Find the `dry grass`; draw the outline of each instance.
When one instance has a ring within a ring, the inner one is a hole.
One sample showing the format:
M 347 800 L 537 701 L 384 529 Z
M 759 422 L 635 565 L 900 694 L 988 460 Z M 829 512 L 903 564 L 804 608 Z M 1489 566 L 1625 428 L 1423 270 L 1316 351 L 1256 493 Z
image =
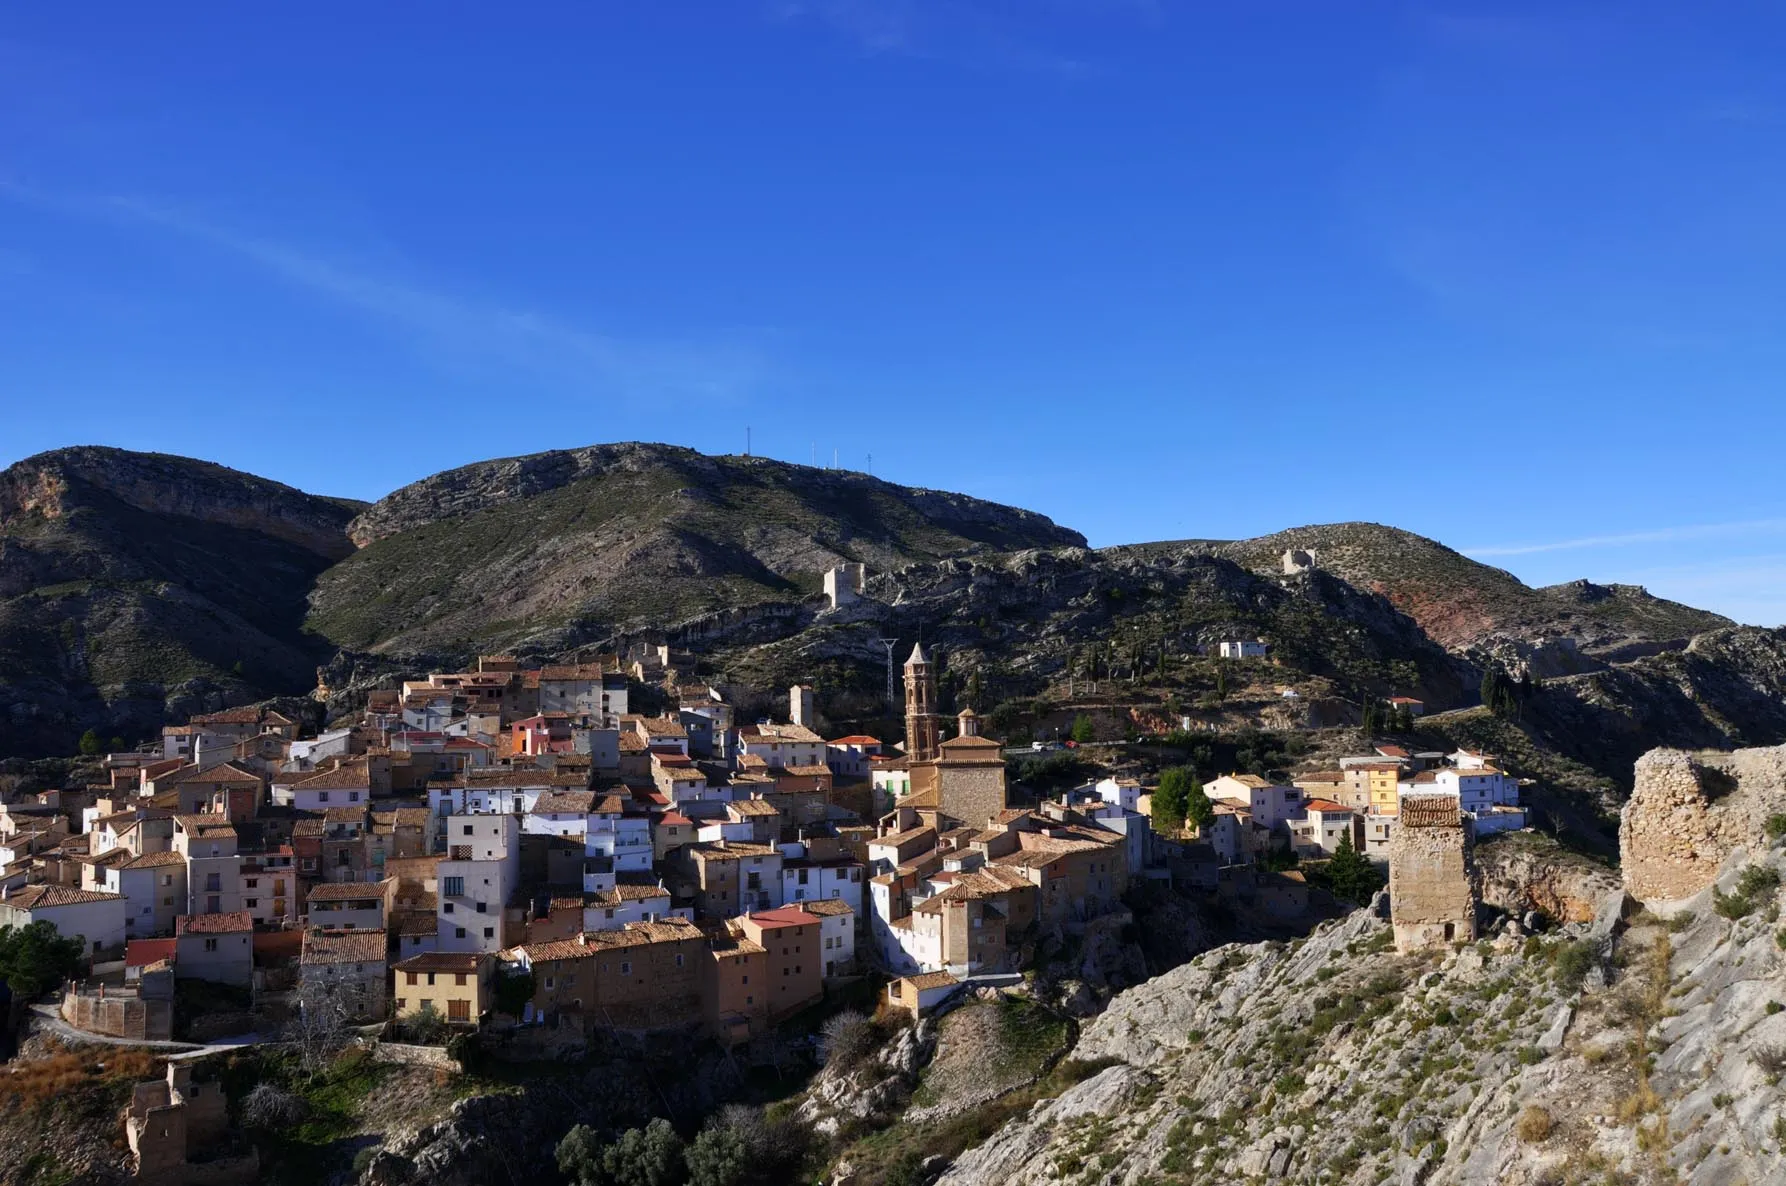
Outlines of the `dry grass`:
M 156 1078 L 160 1064 L 151 1051 L 122 1047 L 75 1050 L 56 1044 L 47 1056 L 26 1061 L 16 1061 L 0 1071 L 0 1101 L 34 1105 L 61 1098 L 86 1088 L 136 1082 Z
M 1517 1123 L 1517 1133 L 1521 1141 L 1530 1144 L 1541 1143 L 1549 1138 L 1554 1128 L 1554 1122 L 1551 1113 L 1542 1106 L 1532 1105 L 1524 1109 Z

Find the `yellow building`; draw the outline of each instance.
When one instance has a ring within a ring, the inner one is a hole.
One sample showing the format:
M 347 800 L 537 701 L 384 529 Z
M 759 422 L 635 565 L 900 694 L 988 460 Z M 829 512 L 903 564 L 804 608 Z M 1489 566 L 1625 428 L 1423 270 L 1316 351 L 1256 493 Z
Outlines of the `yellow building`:
M 491 1004 L 490 983 L 494 962 L 490 955 L 482 953 L 426 952 L 408 958 L 394 965 L 395 981 L 393 992 L 397 1020 L 414 1020 L 430 1007 L 438 1017 L 452 1024 L 476 1025 Z

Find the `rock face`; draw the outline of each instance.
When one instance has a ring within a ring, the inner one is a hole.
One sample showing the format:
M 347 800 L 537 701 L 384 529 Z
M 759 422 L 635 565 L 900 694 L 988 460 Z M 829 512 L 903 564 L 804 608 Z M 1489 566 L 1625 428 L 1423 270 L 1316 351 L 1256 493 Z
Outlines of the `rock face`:
M 1720 867 L 1735 850 L 1765 843 L 1767 817 L 1786 810 L 1786 746 L 1694 755 L 1669 749 L 1652 750 L 1637 763 L 1634 792 L 1621 813 L 1620 839 L 1624 882 L 1631 895 L 1643 901 L 1683 899 L 1708 887 L 1717 877 Z
M 1535 910 L 1549 919 L 1564 922 L 1592 922 L 1609 895 L 1623 889 L 1618 871 L 1565 850 L 1553 840 L 1538 834 L 1510 833 L 1477 845 L 1474 854 L 1483 904 L 1519 918 Z
M 1467 948 L 1402 957 L 1390 953 L 1388 926 L 1370 911 L 1324 926 L 1303 943 L 1223 947 L 1117 997 L 1103 1015 L 1086 1026 L 1073 1057 L 1113 1065 L 1009 1123 L 949 1167 L 938 1186 L 1040 1186 L 1065 1181 L 1120 1186 L 1260 1180 L 1338 1186 L 1521 1186 L 1584 1181 L 1677 1182 L 1700 1186 L 1786 1181 L 1786 1156 L 1773 1125 L 1786 1099 L 1786 1015 L 1777 1004 L 1786 961 L 1769 918 L 1780 901 L 1777 887 L 1756 898 L 1751 914 L 1733 924 L 1709 910 L 1709 889 L 1667 927 L 1642 915 L 1625 930 L 1613 893 L 1607 916 L 1542 937 L 1522 937 L 1514 926 Z M 1747 860 L 1739 854 L 1721 875 L 1734 884 Z M 1760 860 L 1777 873 L 1786 862 L 1776 848 Z
M 319 651 L 301 632 L 305 594 L 316 575 L 353 550 L 344 530 L 358 504 L 318 497 L 209 463 L 109 449 L 79 448 L 38 455 L 0 472 L 0 756 L 69 751 L 85 727 L 136 741 L 171 718 L 282 692 L 303 691 Z

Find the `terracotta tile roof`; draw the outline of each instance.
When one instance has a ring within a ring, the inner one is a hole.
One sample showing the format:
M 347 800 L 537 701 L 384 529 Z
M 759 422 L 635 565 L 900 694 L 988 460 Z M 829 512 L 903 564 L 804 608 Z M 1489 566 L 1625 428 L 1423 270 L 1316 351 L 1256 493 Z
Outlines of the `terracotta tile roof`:
M 1292 780 L 1293 784 L 1314 783 L 1336 784 L 1345 782 L 1346 777 L 1343 771 L 1319 771 L 1295 775 Z
M 80 858 L 80 863 L 100 867 L 123 867 L 133 860 L 133 853 L 128 849 L 119 847 L 111 849 L 97 856 L 91 855 Z
M 770 724 L 744 725 L 737 730 L 742 743 L 773 744 L 777 743 L 822 745 L 826 742 L 821 736 L 806 726 L 791 724 Z
M 97 891 L 84 890 L 58 885 L 37 884 L 25 886 L 12 891 L 0 902 L 0 906 L 4 906 L 27 910 L 33 910 L 108 901 L 125 901 L 123 895 Z
M 427 952 L 408 957 L 393 965 L 393 970 L 400 972 L 473 973 L 477 972 L 483 957 L 473 952 Z
M 533 808 L 534 814 L 568 814 L 587 815 L 592 811 L 595 801 L 595 793 L 585 790 L 546 793 L 539 796 Z
M 325 882 L 313 886 L 307 893 L 307 901 L 336 901 L 359 900 L 374 898 L 382 899 L 385 891 L 380 883 Z
M 742 816 L 768 816 L 779 815 L 778 809 L 773 805 L 761 799 L 751 798 L 734 800 L 727 804 L 727 810 Z
M 258 724 L 261 719 L 261 710 L 256 707 L 248 706 L 206 714 L 196 715 L 189 718 L 189 725 L 209 725 Z
M 619 794 L 606 793 L 592 803 L 589 814 L 606 815 L 624 815 L 627 811 L 627 799 Z
M 323 819 L 326 823 L 335 824 L 344 823 L 365 824 L 367 820 L 367 807 L 363 805 L 357 806 L 350 806 L 327 807 L 323 813 Z
M 393 922 L 398 935 L 403 937 L 438 934 L 438 920 L 436 914 L 431 911 L 425 914 L 415 913 L 398 916 Z
M 126 869 L 139 869 L 178 865 L 185 866 L 186 858 L 181 854 L 171 850 L 142 854 L 131 859 L 122 867 Z
M 878 845 L 884 846 L 903 847 L 909 842 L 916 842 L 926 839 L 934 841 L 936 837 L 935 829 L 925 825 L 902 832 L 868 841 L 871 846 Z
M 817 899 L 804 901 L 800 904 L 803 909 L 810 914 L 829 917 L 835 917 L 845 915 L 851 915 L 855 913 L 848 904 L 840 899 Z
M 760 857 L 774 855 L 779 855 L 779 849 L 772 845 L 758 844 L 740 841 L 716 841 L 685 846 L 685 850 L 692 855 L 710 860 L 731 860 L 743 857 Z
M 293 784 L 293 791 L 368 789 L 370 784 L 368 765 L 362 761 L 345 764 L 330 770 L 322 771 Z
M 190 835 L 201 836 L 213 836 L 234 835 L 235 831 L 227 816 L 216 814 L 192 814 L 174 816 L 178 828 Z
M 219 934 L 249 932 L 253 930 L 253 918 L 248 911 L 234 911 L 180 916 L 176 921 L 176 934 Z
M 656 818 L 656 822 L 668 825 L 679 826 L 693 826 L 693 820 L 679 812 L 669 810 Z
M 629 923 L 620 930 L 585 932 L 580 937 L 526 945 L 522 948 L 531 963 L 590 958 L 608 952 L 666 942 L 675 942 L 704 938 L 701 931 L 693 922 L 676 918 L 657 923 Z
M 876 738 L 865 735 L 851 735 L 831 740 L 826 744 L 837 746 L 857 746 L 878 745 L 882 743 Z
M 938 971 L 907 976 L 903 979 L 915 989 L 924 990 L 948 987 L 961 983 L 958 979 L 947 971 Z
M 1307 810 L 1324 814 L 1339 813 L 1349 813 L 1354 810 L 1347 806 L 1325 799 L 1311 799 L 1305 805 Z
M 620 751 L 634 753 L 646 751 L 649 747 L 647 741 L 636 733 L 628 731 L 622 731 L 618 741 L 618 747 Z
M 320 932 L 312 930 L 305 932 L 300 960 L 301 965 L 314 965 L 348 963 L 384 963 L 386 958 L 387 938 L 385 931 Z
M 1400 826 L 1417 828 L 1424 827 L 1455 827 L 1461 825 L 1461 811 L 1459 799 L 1449 795 L 1408 795 L 1401 799 L 1399 815 Z
M 802 777 L 830 777 L 832 773 L 828 765 L 819 764 L 815 765 L 788 766 L 783 768 L 787 774 Z
M 325 831 L 325 822 L 320 818 L 307 818 L 297 820 L 293 826 L 293 834 L 294 838 L 302 837 L 307 838 L 314 837 L 319 838 L 323 836 Z

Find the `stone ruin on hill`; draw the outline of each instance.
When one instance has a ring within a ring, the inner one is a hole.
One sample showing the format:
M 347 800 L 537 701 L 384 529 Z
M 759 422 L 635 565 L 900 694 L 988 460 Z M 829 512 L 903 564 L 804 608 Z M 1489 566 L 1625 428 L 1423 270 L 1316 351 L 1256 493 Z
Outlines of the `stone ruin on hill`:
M 1478 893 L 1472 861 L 1468 821 L 1462 815 L 1458 798 L 1447 795 L 1411 795 L 1403 798 L 1390 846 L 1389 889 L 1393 930 L 1397 951 L 1407 952 L 1476 940 Z
M 1669 749 L 1653 749 L 1636 762 L 1634 791 L 1621 812 L 1620 837 L 1621 868 L 1626 890 L 1640 901 L 1672 901 L 1689 897 L 1713 884 L 1727 858 L 1738 848 L 1754 849 L 1766 843 L 1768 816 L 1786 811 L 1786 746 L 1695 754 Z

